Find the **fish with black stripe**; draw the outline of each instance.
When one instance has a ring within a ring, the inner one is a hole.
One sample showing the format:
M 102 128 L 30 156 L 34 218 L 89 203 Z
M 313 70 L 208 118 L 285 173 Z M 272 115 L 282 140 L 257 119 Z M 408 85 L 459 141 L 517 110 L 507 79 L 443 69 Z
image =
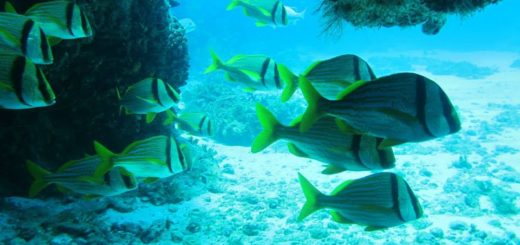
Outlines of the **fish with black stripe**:
M 164 135 L 151 137 L 143 140 L 136 141 L 129 145 L 119 154 L 115 154 L 98 142 L 95 142 L 96 153 L 104 159 L 103 164 L 97 171 L 95 176 L 99 176 L 115 167 L 122 167 L 137 177 L 150 178 L 165 178 L 185 171 L 191 168 L 192 161 L 189 146 L 185 143 L 180 142 L 175 136 L 165 136 Z
M 48 36 L 63 39 L 75 39 L 89 37 L 93 35 L 92 29 L 88 19 L 85 14 L 78 5 L 73 2 L 69 1 L 53 0 L 55 1 L 48 1 L 35 4 L 25 12 L 25 16 L 30 18 L 39 23 L 43 30 Z
M 298 12 L 292 7 L 286 6 L 282 1 L 276 0 L 232 0 L 230 4 L 226 7 L 228 11 L 233 9 L 237 7 L 243 7 L 244 13 L 245 15 L 256 19 L 256 26 L 260 27 L 267 26 L 286 26 L 290 24 L 293 24 L 300 20 L 304 18 L 305 12 L 306 11 Z
M 367 62 L 358 56 L 350 54 L 345 54 L 328 59 L 315 62 L 307 68 L 305 72 L 300 76 L 307 79 L 322 96 L 330 100 L 335 100 L 339 94 L 345 90 L 349 86 L 355 82 L 360 80 L 367 81 L 375 80 L 376 77 L 372 69 Z
M 418 219 L 423 216 L 423 210 L 416 196 L 406 181 L 401 177 L 393 173 L 381 172 L 358 179 L 354 180 L 347 180 L 334 189 L 329 195 L 325 195 L 315 188 L 303 175 L 299 174 L 299 179 L 306 201 L 297 220 L 301 221 L 309 215 L 316 211 L 324 208 L 332 210 L 331 214 L 334 221 L 346 224 L 357 224 L 365 226 L 367 231 L 382 229 L 397 226 Z
M 211 54 L 213 62 L 205 71 L 206 74 L 220 69 L 226 72 L 225 77 L 226 75 L 227 80 L 240 83 L 244 85 L 247 92 L 252 92 L 257 90 L 264 91 L 282 90 L 282 102 L 288 101 L 297 88 L 297 78 L 286 66 L 277 63 L 271 58 L 264 55 L 236 55 L 226 62 L 222 62 L 216 54 L 212 50 Z
M 6 49 L 10 52 L 25 56 L 30 59 L 34 64 L 51 64 L 53 61 L 53 55 L 45 33 L 43 31 L 38 23 L 27 17 L 21 15 L 10 13 L 0 13 L 0 49 L 2 50 Z
M 49 185 L 55 184 L 60 191 L 65 192 L 73 192 L 85 195 L 89 197 L 102 196 L 111 196 L 118 195 L 137 188 L 137 181 L 135 177 L 127 171 L 121 168 L 114 168 L 97 178 L 93 176 L 103 160 L 98 155 L 88 156 L 82 159 L 69 161 L 58 168 L 55 172 L 51 172 L 45 169 L 33 162 L 27 160 L 27 167 L 34 180 L 29 191 L 29 196 L 34 197 Z
M 153 121 L 157 113 L 166 112 L 168 118 L 165 120 L 165 124 L 171 123 L 175 116 L 171 108 L 179 102 L 180 97 L 177 91 L 170 85 L 161 79 L 155 78 L 147 78 L 128 87 L 122 97 L 118 89 L 116 89 L 117 95 L 121 103 L 121 107 L 125 109 L 126 114 L 135 114 L 146 115 L 146 122 L 149 123 Z
M 296 156 L 318 160 L 329 165 L 322 173 L 327 174 L 332 174 L 341 172 L 346 170 L 355 171 L 365 171 L 386 169 L 394 167 L 395 159 L 392 148 L 378 149 L 378 145 L 382 142 L 383 139 L 366 135 L 352 134 L 344 130 L 345 126 L 343 121 L 332 117 L 324 117 L 314 124 L 312 128 L 302 134 L 299 130 L 300 117 L 295 120 L 288 126 L 283 125 L 275 118 L 273 114 L 260 104 L 257 104 L 256 109 L 258 118 L 264 130 L 254 139 L 251 149 L 253 153 L 259 152 L 278 140 L 282 139 L 288 141 L 289 151 Z
M 300 131 L 305 132 L 320 118 L 326 115 L 337 117 L 345 121 L 353 132 L 385 138 L 380 147 L 386 147 L 407 142 L 419 142 L 437 138 L 458 132 L 461 127 L 458 115 L 447 95 L 434 81 L 415 73 L 397 73 L 368 82 L 364 81 L 359 81 L 349 86 L 335 101 L 324 99 L 306 78 L 300 77 L 300 87 L 308 104 L 300 125 Z
M 49 106 L 54 104 L 56 97 L 50 85 L 42 71 L 26 57 L 15 54 L 1 53 L 0 56 L 0 108 L 9 109 L 26 109 Z
M 175 121 L 177 128 L 198 136 L 206 136 L 210 137 L 213 136 L 215 130 L 214 125 L 209 117 L 205 113 L 195 112 L 183 112 L 178 115 Z

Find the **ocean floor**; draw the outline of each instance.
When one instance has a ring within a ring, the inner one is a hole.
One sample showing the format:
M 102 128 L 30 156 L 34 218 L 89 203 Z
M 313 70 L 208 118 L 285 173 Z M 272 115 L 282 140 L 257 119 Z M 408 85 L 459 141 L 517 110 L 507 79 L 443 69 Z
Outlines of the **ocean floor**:
M 344 180 L 366 176 L 368 172 L 350 172 L 329 176 L 321 175 L 322 163 L 293 156 L 286 152 L 282 141 L 260 153 L 251 154 L 248 147 L 222 145 L 209 140 L 197 139 L 199 145 L 211 153 L 210 158 L 201 160 L 191 172 L 150 184 L 142 184 L 138 190 L 116 197 L 88 200 L 50 197 L 43 199 L 28 199 L 20 197 L 4 197 L 0 203 L 0 244 L 173 244 L 437 244 L 520 244 L 520 107 L 519 84 L 520 70 L 505 63 L 501 66 L 493 66 L 494 72 L 482 78 L 463 78 L 451 75 L 436 75 L 421 66 L 413 68 L 419 73 L 439 82 L 459 111 L 463 129 L 457 134 L 432 141 L 395 147 L 396 168 L 391 170 L 403 176 L 415 192 L 424 208 L 425 217 L 401 226 L 367 233 L 362 226 L 338 224 L 332 221 L 326 210 L 318 211 L 300 222 L 295 221 L 305 200 L 298 182 L 297 173 L 303 173 L 321 192 L 328 193 Z

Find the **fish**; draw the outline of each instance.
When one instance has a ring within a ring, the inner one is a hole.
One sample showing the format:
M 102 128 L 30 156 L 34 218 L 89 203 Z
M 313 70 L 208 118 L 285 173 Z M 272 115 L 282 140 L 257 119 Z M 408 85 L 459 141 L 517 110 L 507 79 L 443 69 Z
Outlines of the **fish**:
M 97 170 L 94 176 L 100 176 L 115 167 L 121 167 L 137 177 L 148 178 L 165 178 L 185 171 L 190 169 L 192 164 L 190 156 L 190 150 L 188 145 L 180 142 L 173 136 L 165 136 L 161 135 L 152 137 L 142 140 L 136 141 L 129 145 L 119 154 L 114 153 L 97 141 L 94 143 L 97 154 L 103 158 L 103 163 Z
M 0 108 L 9 109 L 26 109 L 50 106 L 56 103 L 56 98 L 51 86 L 40 68 L 39 68 L 29 59 L 23 56 L 3 51 L 5 52 L 0 52 Z
M 34 197 L 49 185 L 53 184 L 57 185 L 58 189 L 63 192 L 73 192 L 85 195 L 86 197 L 107 196 L 112 196 L 136 189 L 138 184 L 136 179 L 132 174 L 121 168 L 115 168 L 105 173 L 99 178 L 93 176 L 96 170 L 100 165 L 102 160 L 99 156 L 93 155 L 77 160 L 70 161 L 64 164 L 53 173 L 43 168 L 37 164 L 31 161 L 27 161 L 27 167 L 34 180 L 30 187 L 29 193 L 29 197 Z
M 311 65 L 300 75 L 310 81 L 311 83 L 322 96 L 330 100 L 335 100 L 339 94 L 345 90 L 349 86 L 355 82 L 360 80 L 367 81 L 375 80 L 376 76 L 368 63 L 357 55 L 345 54 L 325 60 L 316 61 Z
M 299 130 L 300 117 L 293 121 L 290 126 L 282 125 L 269 110 L 260 104 L 256 104 L 257 115 L 264 130 L 254 139 L 251 149 L 253 153 L 259 152 L 278 140 L 284 140 L 288 141 L 289 151 L 296 156 L 318 160 L 329 165 L 322 173 L 324 174 L 333 174 L 348 170 L 353 171 L 366 171 L 386 169 L 394 167 L 395 159 L 392 148 L 378 149 L 378 145 L 382 142 L 383 139 L 365 135 L 353 134 L 346 132 L 344 122 L 334 117 L 324 117 L 314 124 L 312 128 L 302 134 Z
M 180 129 L 188 132 L 195 135 L 201 136 L 205 136 L 212 137 L 215 131 L 214 125 L 209 117 L 205 113 L 195 112 L 184 112 L 179 114 L 175 120 L 176 126 Z
M 52 1 L 48 1 L 35 4 L 26 11 L 24 15 L 39 23 L 43 30 L 48 36 L 63 39 L 76 39 L 90 37 L 93 35 L 92 28 L 88 19 L 84 12 L 81 9 L 78 4 L 69 1 L 56 0 Z
M 306 11 L 298 12 L 292 7 L 284 5 L 281 1 L 275 0 L 232 0 L 230 4 L 226 7 L 228 11 L 232 10 L 237 7 L 243 7 L 245 15 L 256 19 L 256 26 L 260 27 L 267 26 L 286 26 L 290 24 L 293 24 L 300 20 L 304 18 L 305 12 Z
M 9 52 L 22 55 L 30 59 L 34 64 L 49 64 L 53 63 L 53 55 L 46 35 L 38 23 L 25 16 L 11 13 L 2 12 L 0 15 L 0 49 L 7 49 Z
M 137 114 L 146 115 L 146 122 L 151 123 L 154 119 L 157 113 L 166 112 L 168 118 L 166 119 L 165 124 L 172 121 L 175 116 L 171 108 L 179 102 L 180 96 L 176 90 L 172 86 L 160 79 L 156 78 L 147 78 L 128 87 L 122 97 L 118 89 L 116 89 L 117 95 L 121 103 L 122 108 L 124 108 L 127 114 Z
M 445 24 L 447 20 L 446 16 L 444 15 L 439 15 L 437 16 L 433 16 L 428 18 L 422 25 L 422 32 L 429 35 L 434 35 L 438 34 L 441 29 Z
M 221 61 L 215 52 L 211 51 L 213 63 L 205 70 L 205 74 L 213 72 L 220 69 L 226 72 L 226 77 L 229 81 L 233 81 L 241 83 L 246 87 L 245 91 L 252 92 L 258 90 L 263 91 L 282 90 L 281 100 L 284 102 L 288 101 L 297 89 L 297 76 L 292 73 L 286 66 L 277 63 L 271 58 L 264 55 L 237 55 L 233 57 L 225 63 Z
M 192 19 L 188 18 L 185 18 L 178 20 L 179 24 L 184 28 L 185 32 L 186 33 L 190 33 L 196 30 L 196 25 L 194 21 Z
M 305 133 L 317 119 L 326 115 L 334 116 L 343 120 L 349 125 L 352 132 L 380 137 L 385 139 L 379 147 L 383 148 L 408 142 L 420 142 L 455 133 L 460 130 L 461 124 L 457 112 L 446 94 L 437 83 L 421 75 L 413 73 L 398 73 L 387 76 L 369 82 L 359 81 L 350 86 L 338 96 L 338 100 L 333 101 L 325 99 L 316 91 L 308 80 L 301 77 L 299 85 L 308 104 L 300 125 L 300 130 Z
M 366 231 L 372 231 L 400 225 L 423 217 L 423 209 L 418 199 L 406 181 L 401 177 L 393 173 L 385 172 L 381 172 L 358 179 L 354 180 L 347 180 L 338 186 L 328 195 L 323 194 L 317 189 L 300 173 L 298 175 L 300 184 L 304 194 L 306 201 L 298 217 L 298 221 L 301 221 L 308 216 L 316 211 L 324 208 L 332 210 L 331 214 L 334 221 L 339 223 L 348 224 L 357 224 L 366 226 Z

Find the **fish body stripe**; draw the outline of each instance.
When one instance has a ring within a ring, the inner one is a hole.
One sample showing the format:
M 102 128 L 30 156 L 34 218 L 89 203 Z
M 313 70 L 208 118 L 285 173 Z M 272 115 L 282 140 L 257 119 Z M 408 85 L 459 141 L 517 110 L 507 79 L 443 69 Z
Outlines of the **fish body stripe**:
M 69 32 L 72 36 L 75 36 L 72 28 L 73 26 L 73 21 L 74 7 L 74 3 L 69 3 L 66 8 L 66 20 L 67 28 Z
M 167 138 L 166 147 L 166 161 L 168 168 L 171 174 L 172 173 L 173 173 L 171 158 L 171 138 L 169 137 Z
M 26 59 L 23 57 L 18 57 L 14 60 L 13 65 L 13 67 L 11 71 L 11 76 L 16 95 L 19 101 L 23 104 L 27 106 L 32 106 L 26 102 L 23 96 L 23 76 L 24 78 Z
M 166 90 L 167 93 L 170 98 L 176 103 L 180 102 L 179 101 L 179 99 L 176 95 L 175 97 L 175 93 L 172 89 L 168 84 L 165 84 Z
M 265 76 L 268 68 L 268 66 L 270 62 L 270 58 L 266 58 L 263 63 L 261 69 L 261 73 L 260 75 L 262 84 L 265 86 L 266 86 Z
M 370 66 L 366 63 L 365 64 L 366 66 L 371 80 L 375 80 L 377 78 L 374 73 Z
M 278 6 L 280 3 L 280 1 L 276 1 L 276 2 L 273 7 L 271 11 L 271 15 L 272 21 L 275 25 L 276 23 L 276 11 L 278 7 Z
M 80 15 L 81 21 L 82 29 L 85 34 L 88 34 L 88 29 L 89 31 L 88 25 L 88 21 L 83 11 L 80 11 Z
M 27 56 L 27 52 L 29 35 L 34 26 L 35 22 L 33 20 L 29 19 L 30 20 L 26 21 L 24 25 L 22 30 L 21 43 L 21 49 L 23 54 Z
M 134 186 L 133 182 L 130 176 L 129 176 L 122 174 L 121 175 L 121 176 L 125 185 L 126 188 L 129 189 L 133 188 Z
M 416 109 L 417 117 L 426 134 L 434 138 L 435 136 L 428 127 L 426 119 L 426 87 L 426 83 L 423 76 L 417 76 L 416 81 Z
M 281 89 L 280 76 L 278 68 L 278 66 L 275 62 L 274 65 L 274 78 L 275 84 L 277 89 Z
M 382 143 L 383 139 L 378 137 L 377 139 L 376 137 L 376 150 L 378 154 L 379 159 L 379 163 L 381 163 L 381 167 L 385 169 L 391 167 L 391 161 L 388 160 L 386 154 L 385 155 L 386 150 L 379 150 L 378 148 L 381 143 Z
M 164 107 L 164 106 L 160 99 L 159 92 L 159 83 L 157 78 L 154 78 L 152 81 L 152 93 L 154 98 L 158 103 L 160 105 Z
M 208 123 L 208 135 L 211 136 L 212 135 L 211 128 L 211 120 L 209 120 Z
M 361 158 L 359 153 L 360 153 L 361 135 L 354 135 L 352 139 L 351 148 L 352 152 L 354 156 L 355 160 L 363 165 L 363 167 L 367 167 L 363 162 Z
M 287 12 L 284 6 L 282 4 L 282 23 L 283 25 L 287 25 L 288 23 L 287 16 Z
M 360 72 L 359 59 L 355 58 L 353 60 L 354 79 L 354 81 L 359 81 L 361 78 Z
M 179 145 L 177 141 L 176 143 L 176 147 L 178 158 L 179 162 L 180 161 L 182 169 L 184 170 L 188 168 L 187 167 L 184 156 L 181 149 Z
M 37 78 L 38 84 L 38 89 L 41 94 L 43 97 L 45 102 L 47 103 L 51 103 L 53 99 L 47 89 L 47 85 L 46 85 L 44 76 L 42 73 L 42 71 L 37 68 L 36 71 Z
M 449 100 L 444 92 L 439 88 L 439 94 L 442 105 L 443 114 L 448 124 L 449 130 L 450 133 L 454 133 L 458 131 L 460 127 L 453 116 L 453 108 L 450 103 Z
M 418 202 L 417 198 L 407 183 L 406 185 L 406 189 L 414 210 L 415 215 L 417 219 L 421 217 L 421 211 Z
M 49 50 L 49 46 L 48 42 L 47 37 L 43 30 L 40 27 L 40 36 L 41 40 L 40 44 L 40 48 L 42 52 L 43 58 L 46 61 L 50 61 L 50 56 L 51 50 Z
M 391 174 L 390 178 L 391 182 L 391 191 L 393 203 L 393 208 L 396 213 L 398 217 L 401 221 L 405 222 L 404 218 L 402 216 L 399 203 L 399 193 L 398 180 L 396 175 L 392 174 Z
M 111 176 L 110 172 L 107 172 L 104 176 L 104 182 L 107 186 L 111 186 Z
M 203 127 L 204 123 L 207 118 L 207 116 L 204 116 L 199 123 L 198 128 L 199 133 L 203 134 L 201 133 L 203 133 Z

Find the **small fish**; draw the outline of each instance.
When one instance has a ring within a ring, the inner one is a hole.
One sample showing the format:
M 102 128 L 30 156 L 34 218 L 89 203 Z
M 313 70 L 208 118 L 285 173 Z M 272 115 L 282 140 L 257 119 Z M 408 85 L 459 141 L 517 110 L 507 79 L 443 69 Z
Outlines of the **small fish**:
M 263 130 L 255 139 L 252 145 L 252 152 L 255 153 L 259 152 L 278 140 L 283 139 L 288 141 L 289 151 L 293 154 L 297 156 L 313 159 L 323 162 L 330 165 L 321 173 L 328 174 L 333 174 L 347 170 L 356 171 L 378 170 L 391 168 L 394 167 L 395 160 L 393 152 L 391 148 L 381 149 L 377 149 L 383 139 L 364 135 L 353 134 L 346 132 L 342 129 L 345 128 L 344 122 L 333 117 L 324 117 L 314 124 L 313 127 L 304 133 L 299 132 L 299 118 L 292 122 L 290 126 L 285 126 L 279 123 L 272 113 L 260 104 L 257 104 L 256 108 L 258 117 L 263 128 Z
M 55 104 L 55 95 L 49 83 L 41 70 L 26 57 L 15 54 L 10 54 L 4 51 L 5 52 L 0 53 L 0 108 L 11 109 L 26 109 L 49 106 Z
M 89 196 L 111 196 L 118 195 L 137 188 L 137 182 L 134 176 L 123 169 L 119 168 L 115 168 L 105 173 L 99 178 L 92 177 L 96 170 L 100 165 L 102 159 L 98 156 L 88 156 L 82 159 L 70 161 L 61 166 L 57 171 L 53 173 L 43 168 L 31 161 L 27 161 L 27 168 L 35 180 L 32 184 L 29 191 L 29 196 L 33 197 L 40 193 L 43 189 L 52 184 L 56 184 L 59 190 L 66 192 L 70 191 Z
M 405 180 L 401 177 L 392 173 L 383 172 L 370 175 L 366 177 L 355 180 L 348 180 L 341 184 L 329 195 L 325 195 L 315 188 L 303 175 L 299 174 L 299 180 L 304 194 L 307 200 L 300 213 L 298 220 L 301 221 L 306 217 L 316 211 L 323 208 L 332 209 L 331 213 L 334 221 L 347 224 L 357 224 L 367 226 L 365 230 L 370 231 L 396 226 L 418 219 L 423 216 L 423 210 L 417 198 Z
M 69 1 L 56 0 L 54 1 L 48 1 L 35 4 L 25 12 L 25 15 L 30 18 L 39 23 L 43 30 L 48 36 L 55 37 L 62 39 L 75 39 L 89 37 L 93 35 L 91 26 L 86 16 L 77 4 Z
M 95 176 L 99 176 L 103 174 L 107 171 L 115 167 L 122 167 L 137 177 L 154 178 L 163 178 L 175 175 L 191 168 L 191 160 L 188 145 L 181 143 L 173 136 L 156 136 L 134 142 L 126 147 L 122 153 L 118 154 L 113 153 L 105 147 L 100 142 L 95 142 L 96 153 L 104 159 L 103 164 L 96 172 Z
M 422 28 L 422 32 L 429 35 L 434 35 L 438 34 L 441 29 L 445 24 L 447 19 L 445 15 L 438 15 L 440 16 L 430 17 L 423 23 Z
M 29 18 L 21 15 L 10 13 L 0 13 L 0 49 L 6 49 L 20 55 L 23 55 L 30 59 L 34 64 L 51 64 L 53 61 L 53 55 L 46 35 L 38 24 Z
M 191 112 L 182 112 L 175 120 L 176 124 L 178 128 L 186 131 L 192 134 L 202 136 L 207 136 L 211 137 L 214 133 L 214 129 L 212 123 L 210 119 L 205 113 Z
M 301 76 L 304 77 L 311 82 L 311 83 L 322 96 L 328 99 L 333 100 L 337 99 L 337 96 L 353 83 L 360 80 L 367 81 L 375 80 L 376 76 L 367 62 L 356 55 L 346 54 L 329 59 L 315 62 L 310 66 L 307 69 Z
M 190 33 L 196 30 L 196 25 L 194 21 L 192 19 L 188 18 L 184 18 L 179 20 L 178 21 L 184 29 L 185 31 L 185 33 Z
M 215 53 L 211 52 L 213 63 L 205 71 L 205 73 L 209 73 L 219 69 L 226 71 L 226 78 L 231 81 L 241 82 L 246 87 L 246 91 L 250 91 L 261 90 L 266 91 L 283 89 L 281 98 L 282 102 L 288 101 L 297 88 L 297 77 L 288 68 L 281 64 L 277 64 L 272 58 L 262 55 L 236 55 L 226 62 L 224 64 Z
M 243 7 L 245 15 L 253 18 L 257 20 L 256 26 L 261 27 L 270 25 L 271 26 L 286 26 L 295 23 L 299 20 L 304 19 L 305 11 L 301 12 L 297 12 L 294 8 L 284 5 L 281 1 L 275 0 L 232 0 L 230 4 L 228 5 L 227 10 L 232 10 L 238 6 Z
M 326 115 L 330 115 L 344 120 L 355 133 L 366 134 L 386 139 L 379 145 L 382 148 L 407 142 L 419 142 L 441 137 L 459 131 L 461 127 L 459 118 L 455 109 L 442 89 L 433 81 L 423 76 L 412 73 L 399 73 L 377 79 L 371 82 L 359 81 L 349 86 L 334 102 L 321 97 L 306 78 L 300 79 L 300 87 L 308 104 L 300 125 L 300 129 L 303 133 L 308 130 L 316 120 Z
M 164 112 L 166 111 L 168 118 L 165 122 L 169 122 L 173 120 L 174 115 L 172 110 L 170 110 L 175 104 L 179 102 L 180 97 L 176 90 L 172 86 L 160 79 L 154 78 L 147 78 L 128 87 L 124 95 L 120 95 L 119 90 L 116 89 L 118 97 L 121 102 L 121 106 L 126 109 L 126 114 L 140 114 L 147 115 L 146 118 L 147 124 L 153 121 L 157 113 Z

